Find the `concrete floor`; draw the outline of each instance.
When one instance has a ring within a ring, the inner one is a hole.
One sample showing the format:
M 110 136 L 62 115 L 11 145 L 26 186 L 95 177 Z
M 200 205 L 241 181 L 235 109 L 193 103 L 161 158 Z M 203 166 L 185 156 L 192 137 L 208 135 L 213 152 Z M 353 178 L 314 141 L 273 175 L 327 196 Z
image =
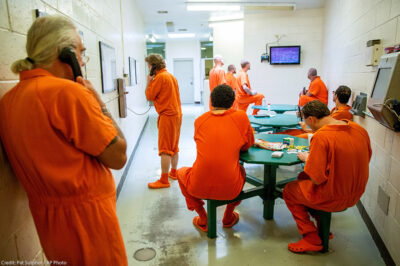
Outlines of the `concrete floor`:
M 221 220 L 225 206 L 218 208 L 217 239 L 208 239 L 206 234 L 196 229 L 191 222 L 196 213 L 187 210 L 184 198 L 181 194 L 177 181 L 171 180 L 171 188 L 151 191 L 147 187 L 147 183 L 156 180 L 161 173 L 159 158 L 157 154 L 157 132 L 155 111 L 151 110 L 149 121 L 139 146 L 117 203 L 117 211 L 130 265 L 227 265 L 231 266 L 254 265 L 342 265 L 385 265 L 364 223 L 355 207 L 333 215 L 331 230 L 334 234 L 334 239 L 330 241 L 330 252 L 323 254 L 294 254 L 287 250 L 287 243 L 301 239 L 294 221 L 282 199 L 276 201 L 275 218 L 271 221 L 264 220 L 262 216 L 262 202 L 260 198 L 254 198 L 243 201 L 237 210 L 240 214 L 240 222 L 231 229 L 223 229 Z M 179 166 L 192 166 L 196 156 L 196 149 L 193 137 L 194 130 L 193 125 L 195 118 L 202 114 L 203 106 L 183 105 L 183 122 L 181 130 Z M 135 251 L 145 247 L 153 247 L 157 253 L 155 258 L 147 262 L 139 262 L 132 257 Z M 245 165 L 247 172 L 257 177 L 262 178 L 262 167 L 258 166 Z M 297 169 L 279 169 L 278 178 L 294 176 Z

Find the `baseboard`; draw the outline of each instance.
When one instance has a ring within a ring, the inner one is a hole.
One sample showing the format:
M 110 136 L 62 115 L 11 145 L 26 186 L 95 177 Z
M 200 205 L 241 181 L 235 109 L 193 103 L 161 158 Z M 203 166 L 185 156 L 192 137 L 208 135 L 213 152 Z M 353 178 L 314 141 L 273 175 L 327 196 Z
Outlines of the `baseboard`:
M 356 205 L 374 241 L 386 265 L 391 266 L 396 266 L 396 265 L 385 244 L 381 237 L 376 229 L 376 228 L 364 207 L 361 201 L 359 201 Z
M 117 188 L 117 200 L 121 191 L 127 176 L 135 154 L 140 142 L 146 127 L 149 119 L 149 117 L 147 117 L 146 121 L 143 127 L 139 137 L 131 154 L 128 161 L 120 180 L 120 181 Z

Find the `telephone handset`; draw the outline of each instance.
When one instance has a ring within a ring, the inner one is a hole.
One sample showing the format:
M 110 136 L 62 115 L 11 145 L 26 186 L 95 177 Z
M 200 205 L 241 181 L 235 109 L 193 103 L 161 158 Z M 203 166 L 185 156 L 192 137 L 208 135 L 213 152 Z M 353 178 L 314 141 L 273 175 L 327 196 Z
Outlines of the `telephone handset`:
M 300 106 L 296 106 L 298 107 L 298 113 L 300 117 L 301 122 L 303 122 L 303 118 L 301 113 L 301 109 Z
M 154 73 L 156 69 L 156 65 L 153 64 L 151 69 L 150 72 L 150 76 L 154 76 L 155 73 Z
M 80 66 L 75 53 L 71 48 L 66 47 L 64 48 L 63 48 L 59 55 L 59 60 L 65 63 L 70 65 L 72 69 L 74 77 L 74 82 L 78 76 L 81 76 L 82 78 L 82 74 Z

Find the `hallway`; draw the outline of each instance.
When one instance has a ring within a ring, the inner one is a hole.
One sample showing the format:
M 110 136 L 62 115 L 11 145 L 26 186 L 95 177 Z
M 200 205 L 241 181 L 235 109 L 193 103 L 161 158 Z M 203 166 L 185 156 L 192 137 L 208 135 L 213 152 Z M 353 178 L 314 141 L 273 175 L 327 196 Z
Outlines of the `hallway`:
M 258 198 L 246 199 L 237 209 L 240 214 L 240 222 L 231 229 L 223 229 L 221 220 L 225 206 L 218 208 L 217 239 L 208 239 L 205 233 L 196 230 L 192 223 L 195 213 L 187 210 L 184 198 L 181 194 L 177 181 L 170 179 L 171 185 L 170 189 L 152 190 L 147 189 L 147 183 L 156 180 L 160 174 L 160 164 L 157 152 L 157 113 L 151 109 L 148 122 L 137 150 L 124 185 L 117 202 L 117 212 L 126 247 L 129 265 L 233 265 L 320 265 L 385 265 L 356 207 L 351 208 L 342 213 L 335 213 L 332 217 L 332 229 L 335 238 L 330 243 L 330 252 L 326 254 L 304 255 L 293 254 L 287 250 L 287 243 L 297 241 L 300 237 L 293 219 L 282 200 L 277 200 L 274 221 L 265 221 L 262 216 L 262 201 Z M 195 119 L 203 113 L 203 107 L 199 105 L 183 105 L 183 121 L 181 130 L 179 167 L 192 165 L 196 157 L 196 147 L 193 139 L 194 129 L 193 124 Z M 133 258 L 135 251 L 146 247 L 154 248 L 157 253 L 155 258 L 147 262 L 139 262 Z M 247 172 L 257 177 L 262 177 L 262 167 L 245 165 Z M 291 177 L 295 175 L 290 169 L 278 169 L 278 178 Z

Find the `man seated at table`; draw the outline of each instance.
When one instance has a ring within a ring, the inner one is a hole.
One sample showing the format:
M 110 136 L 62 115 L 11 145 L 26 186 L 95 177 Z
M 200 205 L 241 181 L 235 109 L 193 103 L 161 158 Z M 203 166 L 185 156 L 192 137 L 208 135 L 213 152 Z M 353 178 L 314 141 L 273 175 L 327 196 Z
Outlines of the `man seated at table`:
M 196 119 L 195 124 L 195 134 L 194 138 L 196 142 L 197 152 L 197 158 L 192 167 L 186 167 L 180 168 L 177 172 L 179 184 L 183 195 L 185 196 L 188 209 L 192 211 L 194 210 L 199 214 L 193 220 L 194 225 L 202 231 L 207 231 L 207 214 L 203 206 L 204 204 L 203 199 L 228 200 L 233 199 L 239 195 L 245 183 L 246 175 L 244 168 L 239 163 L 239 155 L 240 151 L 247 151 L 254 143 L 254 136 L 246 112 L 230 109 L 235 99 L 235 95 L 231 87 L 227 85 L 219 85 L 211 92 L 211 100 L 213 109 Z M 224 227 L 231 227 L 237 223 L 239 219 L 239 214 L 233 210 L 241 201 L 227 205 L 222 222 Z
M 372 154 L 369 137 L 366 130 L 354 122 L 337 120 L 331 117 L 328 107 L 319 101 L 313 101 L 306 104 L 301 111 L 306 123 L 313 131 L 317 131 L 311 140 L 310 152 L 303 152 L 298 154 L 299 159 L 305 162 L 304 172 L 300 173 L 297 180 L 287 184 L 283 191 L 283 197 L 297 224 L 298 229 L 303 238 L 298 242 L 288 244 L 289 250 L 297 253 L 322 250 L 321 240 L 316 225 L 310 219 L 308 208 L 330 212 L 342 211 L 356 204 L 364 192 L 369 177 L 369 162 Z
M 351 110 L 351 106 L 347 105 L 348 102 L 351 96 L 351 90 L 348 86 L 341 85 L 335 90 L 337 91 L 333 91 L 333 101 L 334 101 L 336 105 L 331 111 L 331 117 L 336 119 L 339 120 L 347 119 L 348 120 L 352 120 L 353 118 L 353 114 L 349 111 Z
M 351 106 L 347 105 L 351 95 L 351 89 L 344 85 L 340 85 L 333 93 L 333 100 L 336 105 L 331 111 L 330 116 L 337 120 L 352 120 L 354 115 L 350 112 Z M 313 132 L 304 122 L 300 122 L 302 129 L 291 129 L 280 132 L 279 134 L 283 134 L 295 136 L 303 138 L 308 138 L 308 134 Z
M 237 109 L 237 97 L 239 89 L 239 85 L 237 80 L 234 74 L 236 74 L 236 69 L 235 65 L 232 64 L 228 66 L 228 71 L 225 76 L 226 82 L 227 86 L 228 85 L 234 90 L 235 94 L 235 101 L 232 106 L 233 109 Z
M 250 62 L 247 60 L 242 60 L 241 65 L 242 69 L 238 72 L 237 76 L 238 86 L 239 84 L 239 89 L 237 92 L 237 101 L 238 109 L 247 112 L 247 107 L 248 109 L 249 104 L 253 103 L 256 105 L 262 105 L 262 99 L 264 98 L 264 94 L 258 94 L 256 91 L 252 90 L 250 84 L 248 76 L 247 71 L 250 70 Z M 257 114 L 259 111 L 259 109 L 254 109 L 253 111 L 253 115 Z
M 317 74 L 317 70 L 314 68 L 310 68 L 308 72 L 308 78 L 309 78 L 311 82 L 307 91 L 302 91 L 299 96 L 300 96 L 299 101 L 299 106 L 303 106 L 308 102 L 315 100 L 319 100 L 325 104 L 327 105 L 328 103 L 328 92 L 327 88 L 324 83 L 321 79 Z

